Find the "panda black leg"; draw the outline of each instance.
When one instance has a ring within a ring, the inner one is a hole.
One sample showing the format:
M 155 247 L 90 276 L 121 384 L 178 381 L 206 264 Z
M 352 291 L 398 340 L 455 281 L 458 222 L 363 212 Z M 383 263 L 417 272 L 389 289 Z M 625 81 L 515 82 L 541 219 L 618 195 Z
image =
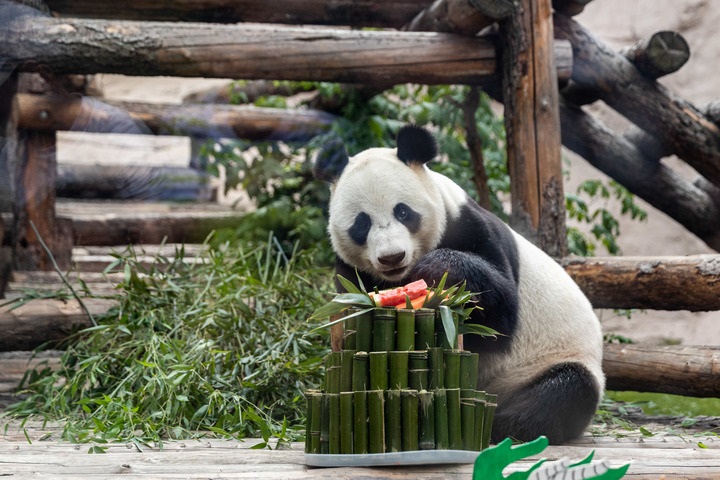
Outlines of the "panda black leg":
M 493 424 L 492 441 L 497 443 L 508 437 L 523 441 L 531 441 L 542 435 L 547 436 L 551 444 L 561 444 L 581 435 L 590 423 L 600 400 L 598 387 L 594 379 L 585 367 L 576 363 L 565 363 L 554 366 L 528 385 L 507 395 L 499 401 Z

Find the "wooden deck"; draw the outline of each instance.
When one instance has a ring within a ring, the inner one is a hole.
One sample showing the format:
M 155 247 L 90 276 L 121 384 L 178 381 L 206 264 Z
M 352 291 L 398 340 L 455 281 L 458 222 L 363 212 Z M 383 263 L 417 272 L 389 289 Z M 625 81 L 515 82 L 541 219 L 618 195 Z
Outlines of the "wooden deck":
M 162 448 L 146 447 L 141 451 L 133 444 L 109 444 L 104 454 L 89 454 L 89 444 L 79 445 L 59 442 L 57 438 L 59 427 L 32 425 L 23 430 L 14 422 L 0 438 L 0 478 L 25 478 L 29 477 L 110 479 L 121 475 L 125 478 L 234 478 L 277 479 L 472 479 L 472 465 L 447 465 L 335 468 L 316 468 L 306 466 L 301 444 L 293 444 L 290 449 L 262 450 L 250 449 L 260 441 L 252 438 L 244 441 L 196 440 L 166 442 Z M 568 445 L 548 447 L 540 456 L 549 460 L 564 458 L 580 460 L 594 450 L 596 459 L 606 459 L 613 468 L 630 463 L 630 468 L 624 479 L 684 479 L 703 480 L 720 478 L 720 438 L 712 435 L 676 435 L 664 434 L 645 438 L 635 435 L 624 437 L 584 437 Z M 506 473 L 526 469 L 540 457 L 533 457 L 510 465 Z

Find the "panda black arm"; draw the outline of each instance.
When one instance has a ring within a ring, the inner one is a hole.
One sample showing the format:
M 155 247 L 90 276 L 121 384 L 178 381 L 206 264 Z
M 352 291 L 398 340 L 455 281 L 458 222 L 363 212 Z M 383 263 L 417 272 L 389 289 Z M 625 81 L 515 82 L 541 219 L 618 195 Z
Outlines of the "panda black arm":
M 453 285 L 466 281 L 466 289 L 473 292 L 479 292 L 478 303 L 482 309 L 476 309 L 471 316 L 471 321 L 493 328 L 502 334 L 495 339 L 469 335 L 465 337 L 466 348 L 475 351 L 503 351 L 510 347 L 512 336 L 517 324 L 518 306 L 518 288 L 511 272 L 503 272 L 479 255 L 445 248 L 440 248 L 430 252 L 420 259 L 409 275 L 410 280 L 424 279 L 429 285 L 437 284 L 444 274 L 448 272 L 447 285 Z

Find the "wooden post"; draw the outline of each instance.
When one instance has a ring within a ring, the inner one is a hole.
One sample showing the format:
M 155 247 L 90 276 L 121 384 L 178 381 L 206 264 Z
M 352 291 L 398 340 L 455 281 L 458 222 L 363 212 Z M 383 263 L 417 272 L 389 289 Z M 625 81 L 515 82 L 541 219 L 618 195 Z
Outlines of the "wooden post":
M 0 214 L 7 214 L 14 211 L 14 185 L 13 181 L 15 169 L 15 156 L 17 136 L 16 120 L 13 108 L 13 100 L 17 91 L 17 74 L 6 70 L 0 70 Z M 9 281 L 12 267 L 12 222 L 7 229 L 4 221 L 0 221 L 0 299 L 4 298 L 5 289 Z
M 40 243 L 44 242 L 50 250 L 61 268 L 69 267 L 71 258 L 72 236 L 68 227 L 61 228 L 55 217 L 55 184 L 57 172 L 56 151 L 56 133 L 30 130 L 19 130 L 16 154 L 17 158 L 15 201 L 15 267 L 20 270 L 50 270 L 54 268 L 51 260 Z M 39 75 L 21 73 L 18 90 L 22 92 L 43 93 L 48 87 L 46 83 Z
M 554 67 L 552 9 L 550 0 L 528 0 L 521 3 L 510 17 L 501 23 L 501 41 L 505 48 L 502 54 L 503 92 L 507 138 L 508 169 L 511 179 L 512 212 L 510 222 L 514 228 L 552 256 L 561 258 L 566 252 L 564 195 L 562 183 L 557 73 Z

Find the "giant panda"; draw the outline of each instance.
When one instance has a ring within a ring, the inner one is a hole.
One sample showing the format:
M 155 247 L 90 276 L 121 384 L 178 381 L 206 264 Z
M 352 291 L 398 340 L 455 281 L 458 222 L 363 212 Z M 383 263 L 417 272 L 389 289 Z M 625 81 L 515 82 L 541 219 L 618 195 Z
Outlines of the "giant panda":
M 330 182 L 328 231 L 336 257 L 336 273 L 354 281 L 359 277 L 366 287 L 389 288 L 420 279 L 434 284 L 447 272 L 449 285 L 466 281 L 468 290 L 480 293 L 478 301 L 482 309 L 475 309 L 470 320 L 493 328 L 502 334 L 495 339 L 465 334 L 464 348 L 480 354 L 479 389 L 498 394 L 498 405 L 493 426 L 492 439 L 495 443 L 507 437 L 527 442 L 545 434 L 553 445 L 563 443 L 582 434 L 591 421 L 601 398 L 605 382 L 601 367 L 602 347 L 601 328 L 589 301 L 565 271 L 550 257 L 470 198 L 461 187 L 448 178 L 429 169 L 426 164 L 438 155 L 434 137 L 424 128 L 408 124 L 397 134 L 397 148 L 370 148 L 349 159 L 341 142 L 330 143 L 317 155 L 313 167 L 316 178 Z

